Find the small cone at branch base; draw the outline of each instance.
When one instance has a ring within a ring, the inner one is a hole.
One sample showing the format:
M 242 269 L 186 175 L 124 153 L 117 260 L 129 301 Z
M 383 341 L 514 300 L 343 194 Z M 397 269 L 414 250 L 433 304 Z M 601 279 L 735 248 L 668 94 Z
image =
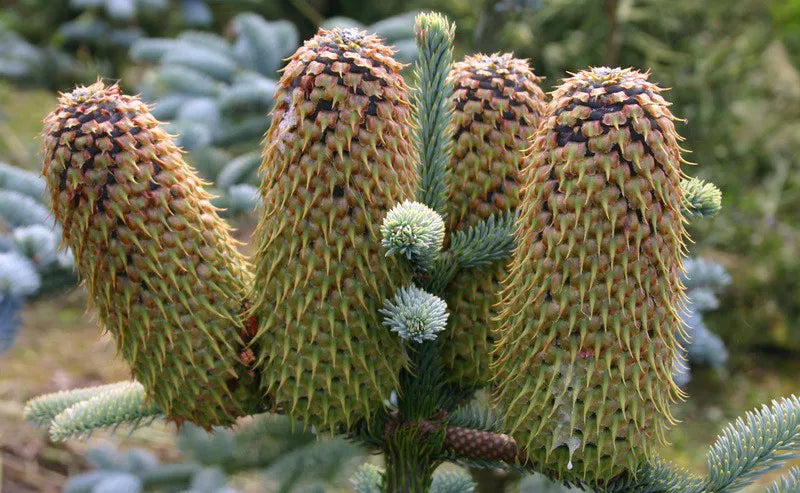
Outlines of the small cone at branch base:
M 465 229 L 495 214 L 515 210 L 519 203 L 523 155 L 545 111 L 545 95 L 538 84 L 542 79 L 533 74 L 527 62 L 507 54 L 477 55 L 469 56 L 454 65 L 449 76 L 454 86 L 455 109 L 453 119 L 455 140 L 450 168 L 450 202 L 448 232 Z M 484 386 L 489 378 L 489 354 L 492 342 L 491 328 L 500 280 L 506 276 L 505 259 L 492 265 L 463 272 L 451 283 L 452 289 L 448 302 L 452 312 L 448 341 L 444 346 L 444 358 L 454 381 L 467 386 Z
M 383 326 L 379 312 L 384 300 L 411 279 L 396 258 L 387 258 L 381 244 L 380 226 L 388 211 L 396 204 L 412 199 L 416 178 L 410 135 L 411 109 L 407 88 L 399 72 L 402 67 L 390 57 L 394 53 L 376 38 L 353 29 L 321 30 L 292 56 L 280 81 L 262 168 L 262 192 L 264 208 L 258 230 L 257 269 L 252 312 L 260 321 L 256 338 L 263 348 L 256 358 L 264 390 L 275 399 L 275 407 L 321 432 L 350 428 L 357 420 L 374 416 L 398 384 L 398 373 L 408 362 L 400 339 Z
M 498 337 L 492 360 L 496 401 L 505 411 L 505 425 L 535 467 L 551 477 L 563 480 L 587 480 L 601 484 L 625 470 L 634 471 L 638 463 L 649 455 L 672 421 L 669 404 L 682 394 L 672 379 L 672 366 L 678 347 L 676 332 L 682 329 L 678 311 L 685 299 L 680 279 L 685 232 L 681 212 L 681 156 L 672 116 L 658 86 L 648 81 L 648 75 L 631 69 L 594 68 L 570 77 L 554 92 L 547 116 L 537 133 L 527 161 L 517 234 L 518 242 L 501 297 Z
M 114 335 L 119 352 L 130 365 L 134 377 L 144 386 L 147 396 L 167 417 L 179 423 L 188 420 L 204 427 L 232 424 L 236 417 L 257 411 L 261 400 L 256 383 L 238 354 L 245 347 L 241 337 L 244 330 L 239 314 L 251 274 L 224 221 L 219 218 L 194 170 L 183 161 L 183 155 L 140 99 L 122 94 L 118 86 L 99 82 L 61 95 L 58 108 L 46 118 L 44 130 L 44 173 L 55 217 L 63 226 L 63 242 L 74 251 L 79 272 L 86 283 L 103 325 Z

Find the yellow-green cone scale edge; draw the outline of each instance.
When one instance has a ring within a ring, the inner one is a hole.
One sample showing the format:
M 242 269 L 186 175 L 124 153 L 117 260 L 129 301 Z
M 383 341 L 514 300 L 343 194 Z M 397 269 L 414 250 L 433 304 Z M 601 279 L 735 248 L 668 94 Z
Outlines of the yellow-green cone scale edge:
M 63 227 L 63 242 L 74 251 L 78 268 L 103 325 L 114 336 L 119 352 L 131 367 L 134 378 L 143 384 L 148 396 L 167 417 L 179 423 L 188 420 L 204 427 L 232 424 L 236 417 L 257 411 L 261 400 L 252 374 L 241 359 L 244 328 L 239 315 L 251 276 L 226 223 L 220 219 L 195 171 L 185 162 L 179 149 L 140 99 L 122 94 L 118 86 L 100 82 L 60 95 L 58 108 L 44 120 L 44 173 L 55 217 Z
M 492 360 L 496 403 L 505 410 L 505 425 L 535 467 L 551 477 L 566 480 L 585 480 L 602 483 L 627 470 L 631 471 L 650 454 L 671 422 L 670 403 L 682 395 L 671 377 L 677 350 L 676 331 L 683 330 L 678 313 L 685 299 L 679 278 L 686 235 L 681 214 L 681 156 L 672 116 L 658 86 L 648 82 L 648 75 L 634 70 L 601 68 L 583 71 L 567 79 L 556 91 L 527 158 L 517 234 L 518 242 L 501 297 L 498 337 Z
M 476 54 L 454 64 L 449 76 L 454 86 L 455 109 L 453 114 L 454 136 L 453 152 L 450 166 L 448 231 L 462 230 L 488 218 L 493 214 L 517 210 L 522 182 L 521 169 L 524 153 L 545 112 L 546 98 L 538 84 L 542 79 L 533 74 L 526 60 L 515 58 L 510 54 Z M 492 343 L 491 330 L 500 282 L 506 275 L 506 259 L 492 265 L 463 272 L 452 282 L 447 301 L 451 312 L 450 326 L 447 332 L 447 341 L 443 346 L 443 356 L 452 380 L 466 386 L 481 387 L 489 380 L 489 354 Z
M 417 178 L 410 134 L 411 111 L 408 90 L 400 74 L 401 65 L 390 57 L 394 53 L 375 37 L 353 29 L 321 30 L 292 56 L 280 80 L 262 168 L 263 208 L 257 234 L 258 247 L 252 313 L 259 320 L 257 337 L 262 349 L 256 356 L 264 390 L 274 400 L 275 408 L 324 432 L 349 428 L 360 418 L 370 419 L 398 385 L 398 373 L 408 363 L 400 340 L 382 325 L 378 311 L 384 300 L 409 281 L 409 275 L 394 258 L 387 259 L 381 245 L 379 227 L 390 207 L 412 197 Z

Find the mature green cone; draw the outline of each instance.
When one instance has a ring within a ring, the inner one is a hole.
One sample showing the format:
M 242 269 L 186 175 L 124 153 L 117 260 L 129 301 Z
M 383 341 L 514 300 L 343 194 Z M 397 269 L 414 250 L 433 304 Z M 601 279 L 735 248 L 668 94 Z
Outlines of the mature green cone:
M 402 66 L 391 58 L 393 52 L 374 37 L 353 29 L 322 30 L 294 53 L 279 83 L 272 125 L 267 133 L 262 189 L 264 208 L 258 230 L 257 272 L 251 313 L 260 319 L 257 340 L 262 344 L 257 363 L 264 389 L 274 400 L 276 408 L 324 432 L 350 426 L 360 418 L 369 418 L 398 386 L 398 374 L 407 362 L 402 343 L 382 323 L 378 312 L 385 299 L 410 280 L 394 258 L 386 259 L 379 229 L 384 216 L 394 204 L 412 198 L 416 177 L 410 133 L 411 107 L 408 100 L 408 90 L 399 72 Z
M 144 103 L 135 97 L 123 95 L 118 86 L 100 82 L 60 95 L 58 108 L 44 120 L 44 174 L 51 196 L 54 215 L 63 226 L 63 240 L 75 253 L 79 272 L 84 278 L 103 325 L 114 335 L 119 351 L 132 368 L 133 376 L 144 385 L 148 395 L 168 417 L 180 423 L 186 419 L 205 427 L 230 424 L 238 416 L 254 412 L 259 402 L 252 390 L 258 388 L 241 357 L 244 327 L 239 315 L 251 274 L 226 225 L 218 216 L 201 181 Z
M 657 86 L 647 81 L 649 75 L 630 69 L 601 68 L 581 72 L 568 79 L 556 90 L 526 163 L 526 175 L 517 233 L 518 243 L 502 293 L 498 339 L 492 364 L 497 401 L 506 411 L 505 426 L 525 450 L 531 462 L 550 477 L 568 480 L 584 479 L 601 483 L 627 469 L 632 472 L 639 461 L 647 456 L 672 420 L 669 406 L 681 393 L 672 380 L 671 371 L 678 344 L 674 333 L 682 328 L 677 312 L 684 299 L 679 277 L 685 234 L 681 213 L 681 155 L 672 115 Z
M 478 54 L 454 64 L 450 76 L 454 86 L 455 109 L 453 117 L 455 128 L 455 143 L 451 160 L 449 231 L 464 229 L 488 218 L 493 214 L 516 209 L 519 203 L 523 154 L 545 111 L 545 95 L 538 85 L 541 79 L 533 74 L 527 62 L 507 54 Z M 491 347 L 491 322 L 501 281 L 507 275 L 505 259 L 491 266 L 463 272 L 453 282 L 448 301 L 452 313 L 448 341 L 444 346 L 444 358 L 453 379 L 466 386 L 482 386 L 489 380 L 489 354 Z

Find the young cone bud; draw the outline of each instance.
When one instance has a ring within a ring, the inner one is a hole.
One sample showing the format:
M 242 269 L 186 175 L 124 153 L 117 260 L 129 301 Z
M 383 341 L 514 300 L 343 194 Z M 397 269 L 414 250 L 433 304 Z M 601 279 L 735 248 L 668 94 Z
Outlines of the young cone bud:
M 118 86 L 100 82 L 60 95 L 58 108 L 45 119 L 43 171 L 51 197 L 54 216 L 63 226 L 63 240 L 75 253 L 78 270 L 83 277 L 104 326 L 114 335 L 119 352 L 131 366 L 134 378 L 143 384 L 148 396 L 167 417 L 179 422 L 188 420 L 205 427 L 231 424 L 236 417 L 257 410 L 259 400 L 252 392 L 257 386 L 241 359 L 243 325 L 238 315 L 251 277 L 244 257 L 239 253 L 225 223 L 218 216 L 194 170 L 184 162 L 180 151 L 140 99 L 122 94 Z
M 671 420 L 669 405 L 681 393 L 672 380 L 672 365 L 677 351 L 676 331 L 683 329 L 677 312 L 684 300 L 680 277 L 685 232 L 681 214 L 681 155 L 672 115 L 657 86 L 647 81 L 649 75 L 633 70 L 603 68 L 585 70 L 566 80 L 553 94 L 546 118 L 535 137 L 527 163 L 517 236 L 518 243 L 503 290 L 497 343 L 492 364 L 497 403 L 506 410 L 505 425 L 537 468 L 552 477 L 565 480 L 585 479 L 602 483 L 626 469 L 633 470 L 658 442 Z
M 516 209 L 519 203 L 523 152 L 527 148 L 545 110 L 545 95 L 537 84 L 541 79 L 533 74 L 526 61 L 514 58 L 509 54 L 477 54 L 455 64 L 449 76 L 453 83 L 456 106 L 454 113 L 455 139 L 451 164 L 449 231 L 465 229 L 494 214 Z M 492 265 L 463 272 L 452 283 L 448 303 L 452 310 L 451 329 L 447 332 L 449 341 L 443 346 L 445 361 L 455 381 L 467 386 L 483 386 L 489 378 L 488 362 L 491 345 L 491 328 L 500 280 L 506 277 L 506 259 Z
M 384 300 L 410 281 L 396 258 L 387 258 L 381 243 L 380 224 L 393 205 L 412 198 L 416 176 L 409 134 L 411 109 L 406 86 L 399 72 L 401 66 L 391 58 L 392 51 L 374 37 L 352 29 L 322 30 L 294 53 L 279 83 L 272 125 L 267 134 L 262 187 L 264 209 L 258 230 L 257 274 L 254 286 L 252 313 L 259 318 L 258 340 L 263 343 L 258 362 L 264 389 L 274 398 L 276 407 L 321 431 L 351 426 L 357 419 L 370 417 L 397 386 L 397 374 L 407 362 L 400 339 L 383 326 L 379 312 Z

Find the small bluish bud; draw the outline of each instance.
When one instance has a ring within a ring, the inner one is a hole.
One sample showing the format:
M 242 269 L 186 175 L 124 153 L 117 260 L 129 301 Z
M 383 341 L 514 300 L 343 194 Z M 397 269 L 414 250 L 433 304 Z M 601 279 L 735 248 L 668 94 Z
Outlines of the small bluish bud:
M 411 285 L 400 289 L 392 300 L 387 300 L 384 304 L 384 308 L 378 311 L 384 315 L 384 324 L 399 335 L 403 340 L 420 343 L 429 340 L 435 340 L 439 332 L 445 329 L 448 316 L 447 305 L 442 299 L 412 285 Z
M 683 193 L 683 212 L 685 216 L 690 218 L 697 217 L 712 217 L 719 213 L 721 209 L 721 201 L 722 197 L 721 192 L 714 184 L 697 178 L 683 179 L 681 185 Z
M 0 293 L 7 293 L 13 296 L 20 297 L 30 296 L 36 293 L 41 287 L 41 278 L 34 265 L 28 258 L 16 252 L 0 252 Z
M 387 251 L 386 255 L 391 256 L 398 253 L 424 268 L 435 256 L 441 249 L 444 241 L 445 227 L 442 217 L 435 211 L 424 204 L 407 200 L 389 211 L 385 218 L 381 227 L 382 242 Z

